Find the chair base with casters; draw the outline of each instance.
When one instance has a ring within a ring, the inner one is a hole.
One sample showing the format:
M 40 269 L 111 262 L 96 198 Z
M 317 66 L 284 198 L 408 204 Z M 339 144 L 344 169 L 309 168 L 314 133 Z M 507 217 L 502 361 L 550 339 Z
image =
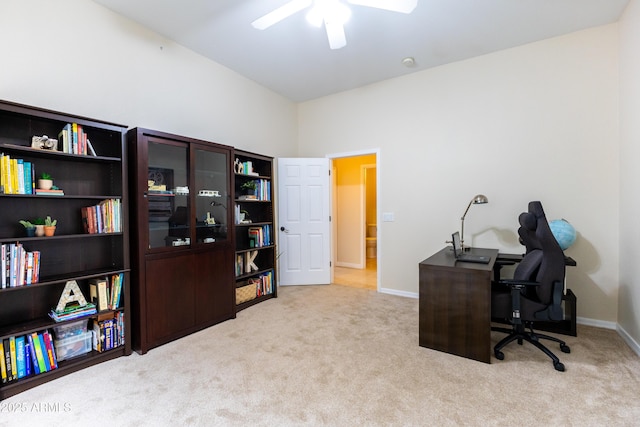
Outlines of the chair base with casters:
M 501 350 L 510 343 L 517 340 L 518 344 L 522 345 L 523 341 L 527 341 L 539 349 L 552 359 L 553 365 L 556 370 L 563 372 L 565 369 L 564 365 L 555 354 L 539 341 L 541 338 L 559 343 L 562 353 L 570 353 L 570 347 L 563 341 L 555 337 L 534 332 L 531 324 L 528 323 L 529 331 L 527 331 L 524 324 L 515 324 L 512 329 L 496 327 L 492 327 L 491 330 L 509 334 L 505 337 L 494 346 L 494 355 L 499 360 L 504 360 L 504 354 Z
M 496 320 L 501 318 L 511 323 L 512 328 L 492 327 L 492 331 L 502 332 L 508 335 L 494 346 L 494 355 L 499 360 L 504 360 L 502 349 L 508 344 L 516 340 L 521 346 L 525 340 L 535 346 L 551 358 L 555 369 L 561 372 L 565 371 L 565 366 L 554 353 L 541 343 L 539 339 L 545 339 L 559 343 L 561 351 L 565 353 L 570 353 L 570 349 L 565 342 L 555 337 L 538 333 L 533 330 L 534 321 L 529 319 L 537 319 L 543 321 L 558 321 L 562 319 L 561 300 L 563 284 L 555 281 L 552 288 L 552 303 L 546 305 L 526 297 L 527 288 L 539 287 L 539 283 L 522 280 L 502 280 L 494 285 L 494 291 L 492 295 L 492 314 L 497 315 Z M 504 288 L 511 290 L 505 292 Z

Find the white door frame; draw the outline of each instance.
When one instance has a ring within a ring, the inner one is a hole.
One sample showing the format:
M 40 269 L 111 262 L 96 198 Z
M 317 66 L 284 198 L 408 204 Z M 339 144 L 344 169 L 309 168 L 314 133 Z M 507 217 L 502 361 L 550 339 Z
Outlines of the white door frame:
M 367 219 L 367 183 L 368 179 L 367 173 L 372 169 L 376 169 L 376 178 L 377 176 L 377 169 L 376 164 L 363 164 L 361 167 L 361 180 L 363 184 L 361 192 L 362 217 L 363 227 L 363 239 L 362 260 L 363 268 L 366 268 L 367 258 L 367 232 L 368 228 Z M 377 211 L 376 209 L 376 246 L 377 244 Z M 376 197 L 377 195 L 377 185 L 376 187 Z M 376 207 L 377 209 L 377 202 Z
M 380 193 L 380 179 L 381 173 L 380 148 L 368 149 L 348 152 L 328 154 L 324 157 L 331 159 L 332 163 L 334 159 L 370 155 L 374 154 L 376 157 L 375 165 L 376 165 L 376 203 L 377 243 L 377 253 L 378 257 L 377 268 L 377 291 L 379 292 L 382 287 L 381 278 L 382 269 L 380 260 L 381 258 L 383 243 L 381 236 L 380 206 L 381 202 Z M 331 277 L 333 282 L 336 252 L 335 250 L 332 250 L 331 257 Z M 332 234 L 331 238 L 332 244 L 332 248 L 335 248 L 336 237 L 335 235 L 336 229 L 332 224 L 331 230 Z M 332 193 L 330 198 L 333 201 L 335 197 L 335 186 L 332 184 L 331 189 Z M 335 216 L 332 216 L 332 223 L 336 222 Z M 332 175 L 333 173 L 333 162 L 332 164 Z M 365 248 L 365 258 L 366 256 L 366 246 Z

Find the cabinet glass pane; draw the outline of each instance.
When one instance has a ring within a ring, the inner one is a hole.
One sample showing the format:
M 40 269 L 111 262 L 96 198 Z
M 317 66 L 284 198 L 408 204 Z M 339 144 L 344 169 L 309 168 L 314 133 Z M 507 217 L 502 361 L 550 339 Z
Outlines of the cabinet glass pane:
M 149 142 L 148 147 L 148 207 L 149 229 L 149 249 L 168 246 L 184 246 L 190 244 L 189 203 L 189 195 L 187 165 L 187 147 Z
M 227 240 L 228 203 L 229 199 L 228 188 L 228 159 L 226 153 L 195 149 L 195 185 L 196 221 L 196 238 L 198 243 L 210 243 Z

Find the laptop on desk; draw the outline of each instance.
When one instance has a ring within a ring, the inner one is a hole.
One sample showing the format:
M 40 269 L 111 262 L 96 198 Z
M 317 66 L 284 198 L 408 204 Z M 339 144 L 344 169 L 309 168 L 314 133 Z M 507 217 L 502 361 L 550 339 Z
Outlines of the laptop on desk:
M 475 255 L 474 254 L 464 253 L 461 246 L 460 236 L 459 232 L 452 233 L 452 240 L 453 250 L 456 261 L 476 263 L 487 264 L 490 262 L 491 258 L 490 256 Z

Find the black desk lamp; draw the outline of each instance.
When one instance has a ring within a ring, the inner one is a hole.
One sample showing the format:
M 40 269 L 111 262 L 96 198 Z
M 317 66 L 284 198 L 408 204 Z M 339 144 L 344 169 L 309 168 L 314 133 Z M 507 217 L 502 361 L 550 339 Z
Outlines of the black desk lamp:
M 474 196 L 469 203 L 464 213 L 461 218 L 461 249 L 464 250 L 464 223 L 465 217 L 470 208 L 471 204 L 484 204 L 488 203 L 488 200 L 486 196 L 481 194 L 477 194 L 479 195 Z

